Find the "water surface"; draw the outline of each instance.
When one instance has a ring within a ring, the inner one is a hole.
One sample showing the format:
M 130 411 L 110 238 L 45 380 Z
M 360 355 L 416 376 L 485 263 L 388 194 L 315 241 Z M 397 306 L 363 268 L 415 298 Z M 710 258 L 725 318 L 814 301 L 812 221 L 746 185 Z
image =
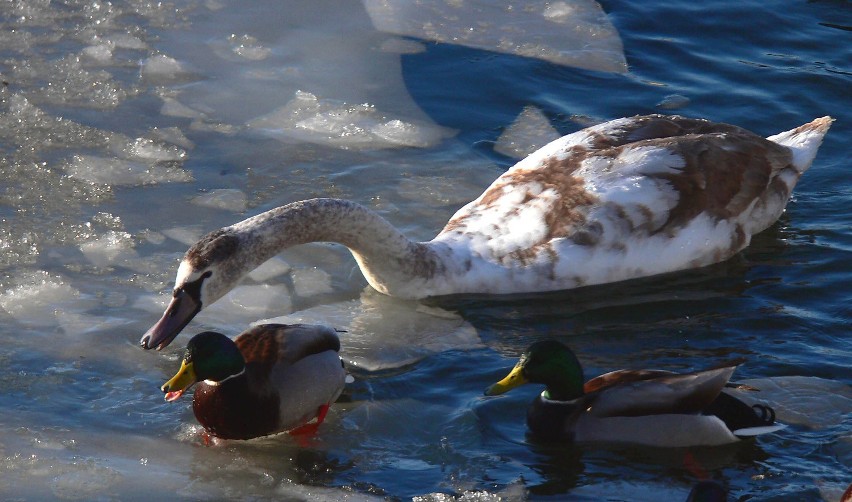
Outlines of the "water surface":
M 376 2 L 46 2 L 22 0 L 0 6 L 0 365 L 0 493 L 8 499 L 253 499 L 582 500 L 680 500 L 699 479 L 718 479 L 739 500 L 836 500 L 852 479 L 850 293 L 850 82 L 852 12 L 846 2 L 603 1 L 603 13 L 587 11 L 582 23 L 570 24 L 573 2 L 533 3 L 517 21 L 515 45 L 500 44 L 505 15 L 473 2 L 434 2 L 430 8 L 446 17 L 422 30 L 375 28 Z M 475 197 L 527 148 L 597 121 L 650 112 L 675 113 L 733 123 L 768 136 L 830 113 L 837 119 L 783 217 L 733 260 L 703 269 L 576 291 L 502 297 L 470 295 L 413 302 L 387 298 L 370 290 L 345 248 L 319 243 L 286 251 L 197 318 L 171 347 L 158 353 L 139 350 L 138 338 L 162 313 L 181 253 L 202 233 L 285 203 L 316 196 L 349 198 L 373 208 L 413 238 L 430 240 L 457 208 Z M 647 449 L 543 444 L 526 435 L 524 417 L 535 387 L 487 400 L 481 392 L 509 369 L 529 342 L 555 336 L 574 347 L 590 376 L 625 366 L 690 371 L 733 357 L 747 357 L 735 378 L 756 382 L 788 429 L 723 448 Z M 253 321 L 280 316 L 293 321 L 325 322 L 346 330 L 343 354 L 355 379 L 316 436 L 302 443 L 285 436 L 204 447 L 188 399 L 166 404 L 157 388 L 174 373 L 189 335 L 208 328 L 235 335 Z M 489 35 L 471 41 L 445 19 L 474 20 Z M 591 35 L 599 52 L 581 54 Z

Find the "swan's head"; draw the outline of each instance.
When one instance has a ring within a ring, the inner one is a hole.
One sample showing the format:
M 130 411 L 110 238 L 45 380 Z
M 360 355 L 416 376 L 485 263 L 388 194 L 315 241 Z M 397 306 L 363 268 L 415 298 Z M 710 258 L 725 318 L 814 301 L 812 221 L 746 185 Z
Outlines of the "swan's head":
M 189 249 L 180 263 L 171 300 L 160 320 L 143 335 L 139 345 L 146 349 L 155 348 L 159 350 L 167 346 L 195 316 L 205 307 L 213 303 L 235 287 L 247 270 L 247 261 L 240 256 L 239 239 L 227 229 L 220 229 L 205 236 Z

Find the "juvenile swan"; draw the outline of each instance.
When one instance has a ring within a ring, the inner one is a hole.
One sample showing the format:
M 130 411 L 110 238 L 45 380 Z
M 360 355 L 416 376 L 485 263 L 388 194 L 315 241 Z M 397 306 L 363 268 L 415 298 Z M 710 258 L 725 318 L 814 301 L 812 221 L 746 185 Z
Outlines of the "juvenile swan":
M 173 297 L 162 318 L 140 340 L 145 349 L 166 347 L 196 314 L 231 290 L 244 275 L 287 247 L 315 241 L 332 241 L 348 246 L 370 285 L 382 293 L 407 299 L 459 293 L 511 293 L 558 290 L 618 281 L 707 265 L 727 259 L 747 246 L 752 236 L 770 226 L 780 216 L 799 177 L 809 167 L 833 119 L 827 116 L 766 139 L 736 126 L 677 116 L 648 115 L 617 119 L 567 135 L 542 147 L 500 176 L 480 197 L 461 208 L 431 242 L 412 242 L 377 214 L 355 203 L 336 199 L 313 199 L 285 205 L 207 234 L 187 251 L 178 268 Z

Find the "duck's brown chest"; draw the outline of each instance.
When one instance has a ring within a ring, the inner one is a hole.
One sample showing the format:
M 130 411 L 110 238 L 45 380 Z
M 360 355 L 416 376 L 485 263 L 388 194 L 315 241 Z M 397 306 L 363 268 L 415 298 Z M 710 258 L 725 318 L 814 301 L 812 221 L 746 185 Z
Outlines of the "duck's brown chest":
M 250 391 L 241 378 L 214 386 L 201 382 L 193 395 L 193 411 L 198 421 L 211 435 L 225 439 L 249 439 L 279 432 L 279 405 L 277 396 L 273 393 L 264 396 Z

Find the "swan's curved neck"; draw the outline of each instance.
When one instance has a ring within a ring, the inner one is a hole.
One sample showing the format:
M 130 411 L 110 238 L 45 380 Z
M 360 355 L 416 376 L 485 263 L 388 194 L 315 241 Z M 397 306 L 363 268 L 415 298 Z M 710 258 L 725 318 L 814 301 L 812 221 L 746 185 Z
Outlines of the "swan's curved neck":
M 412 242 L 378 214 L 354 202 L 338 199 L 309 199 L 279 207 L 227 227 L 241 238 L 246 273 L 288 247 L 311 242 L 336 242 L 349 248 L 370 284 L 383 293 L 406 297 L 404 290 L 409 289 L 412 281 L 419 283 L 427 282 L 444 269 L 442 261 L 429 244 Z

